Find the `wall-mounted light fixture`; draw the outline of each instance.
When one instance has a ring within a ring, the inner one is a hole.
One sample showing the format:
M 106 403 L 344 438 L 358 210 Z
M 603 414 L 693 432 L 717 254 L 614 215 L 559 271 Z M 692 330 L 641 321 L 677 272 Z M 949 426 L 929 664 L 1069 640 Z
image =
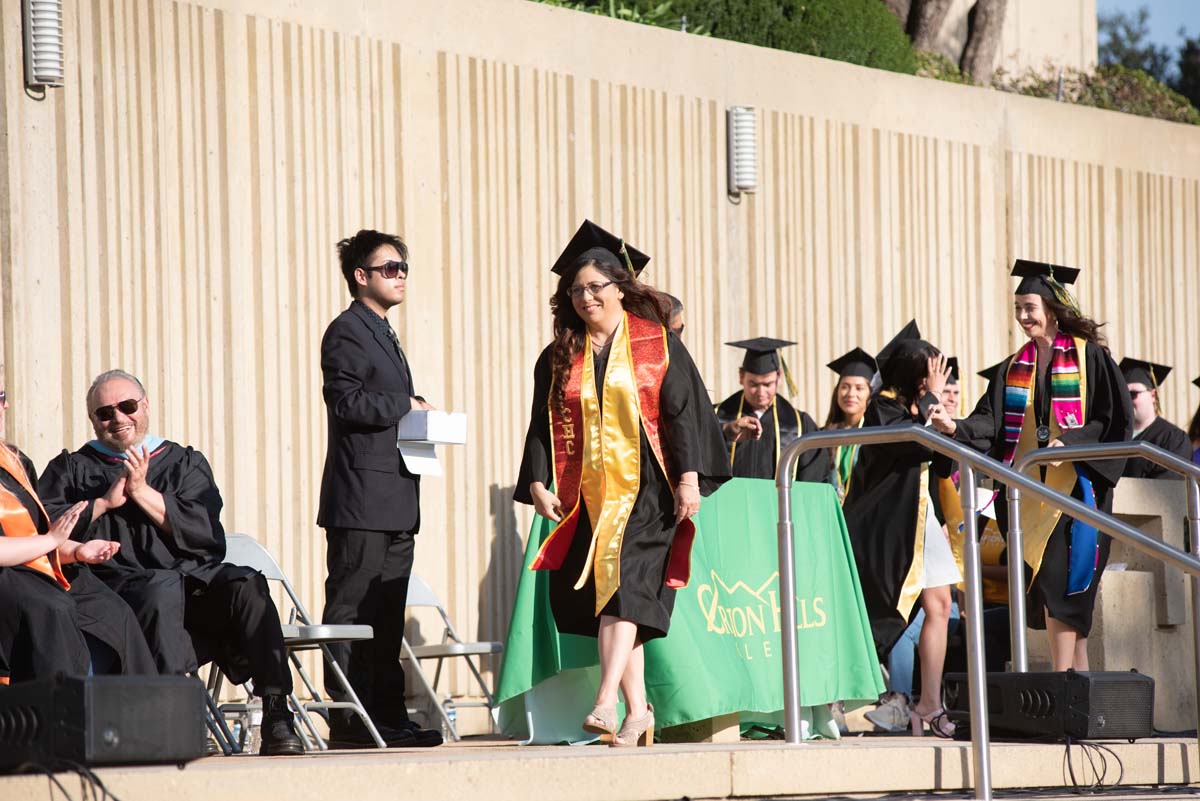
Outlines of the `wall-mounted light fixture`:
M 744 106 L 732 106 L 727 109 L 727 139 L 728 193 L 732 196 L 737 196 L 744 192 L 754 192 L 757 187 L 758 176 L 757 163 L 757 117 L 753 108 Z
M 64 57 L 63 0 L 22 0 L 23 36 L 24 43 L 25 83 L 29 87 L 63 86 L 65 72 Z

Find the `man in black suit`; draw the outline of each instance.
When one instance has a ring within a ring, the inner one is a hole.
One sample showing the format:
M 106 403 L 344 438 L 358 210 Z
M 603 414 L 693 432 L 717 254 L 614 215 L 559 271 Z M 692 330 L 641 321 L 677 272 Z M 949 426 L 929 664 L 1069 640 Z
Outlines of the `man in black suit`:
M 375 639 L 334 648 L 334 655 L 389 747 L 440 745 L 441 732 L 420 729 L 408 718 L 405 701 L 405 676 L 399 661 L 404 626 L 406 597 L 413 560 L 414 536 L 419 528 L 419 477 L 408 470 L 397 448 L 397 423 L 413 409 L 432 409 L 415 391 L 408 362 L 385 313 L 405 299 L 408 247 L 397 236 L 366 229 L 337 244 L 341 268 L 354 301 L 328 327 L 322 341 L 323 396 L 327 408 L 328 448 L 322 481 L 317 524 L 326 529 L 328 575 L 323 623 L 372 625 Z M 335 747 L 371 747 L 375 743 L 354 714 L 335 710 L 330 721 L 330 743 Z M 346 701 L 345 694 L 327 675 L 326 691 L 334 700 Z

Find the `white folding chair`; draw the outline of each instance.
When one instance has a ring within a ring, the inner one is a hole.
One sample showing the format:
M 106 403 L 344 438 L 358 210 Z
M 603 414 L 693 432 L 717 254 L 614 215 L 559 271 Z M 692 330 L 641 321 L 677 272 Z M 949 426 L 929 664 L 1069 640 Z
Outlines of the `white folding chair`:
M 260 572 L 267 580 L 280 582 L 292 606 L 288 623 L 281 625 L 284 642 L 290 660 L 305 686 L 312 700 L 301 704 L 294 691 L 289 699 L 319 750 L 327 750 L 328 746 L 321 738 L 308 712 L 347 709 L 357 714 L 380 749 L 387 746 L 328 647 L 332 644 L 373 639 L 373 627 L 364 625 L 330 625 L 314 623 L 292 585 L 277 562 L 260 542 L 246 534 L 227 534 L 225 562 L 252 568 Z M 304 668 L 296 652 L 315 649 L 321 650 L 326 671 L 330 670 L 350 701 L 344 702 L 324 700 Z M 245 714 L 247 704 L 224 704 L 222 711 Z M 215 695 L 220 689 L 220 679 L 218 675 Z
M 402 657 L 410 662 L 421 685 L 440 715 L 448 730 L 455 741 L 461 740 L 455 720 L 451 719 L 446 704 L 439 697 L 437 692 L 444 661 L 451 658 L 463 658 L 474 676 L 484 695 L 485 701 L 454 703 L 454 708 L 475 707 L 486 707 L 490 711 L 494 706 L 494 696 L 487 686 L 473 658 L 487 655 L 500 654 L 503 650 L 503 644 L 498 642 L 464 642 L 454 628 L 445 609 L 437 596 L 426 582 L 417 575 L 412 575 L 409 582 L 406 605 L 410 609 L 422 607 L 437 609 L 444 626 L 440 643 L 411 646 L 406 637 L 402 642 Z M 437 665 L 433 682 L 429 682 L 420 665 L 422 660 L 437 660 Z

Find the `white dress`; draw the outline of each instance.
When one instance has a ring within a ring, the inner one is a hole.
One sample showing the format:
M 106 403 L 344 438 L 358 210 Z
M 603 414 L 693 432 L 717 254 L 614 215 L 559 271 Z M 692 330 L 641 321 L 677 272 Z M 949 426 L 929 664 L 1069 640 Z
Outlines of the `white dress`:
M 956 584 L 962 582 L 962 576 L 954 557 L 950 544 L 930 504 L 926 515 L 924 537 L 924 551 L 923 572 L 921 584 L 922 589 Z M 931 484 L 934 478 L 930 475 Z

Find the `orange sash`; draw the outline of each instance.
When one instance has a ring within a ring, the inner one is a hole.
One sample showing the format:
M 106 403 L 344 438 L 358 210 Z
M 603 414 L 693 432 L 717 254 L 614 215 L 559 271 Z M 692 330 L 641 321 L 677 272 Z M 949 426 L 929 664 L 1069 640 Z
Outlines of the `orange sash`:
M 34 536 L 38 534 L 37 526 L 26 508 L 14 494 L 0 486 L 0 523 L 4 536 L 13 537 Z M 31 496 L 48 521 L 51 520 L 43 507 L 15 451 L 6 445 L 0 444 L 0 468 L 9 473 Z M 62 573 L 57 548 L 24 564 L 56 581 L 65 590 L 69 590 L 70 584 Z
M 591 370 L 585 370 L 585 358 L 591 354 L 586 348 L 574 357 L 564 394 L 563 412 L 559 413 L 553 403 L 549 404 L 556 494 L 570 511 L 546 539 L 530 569 L 559 569 L 564 561 L 577 526 L 582 502 L 581 484 L 584 468 L 589 421 L 584 419 L 584 377 L 594 380 Z M 674 489 L 678 477 L 671 474 L 663 452 L 660 409 L 660 393 L 669 362 L 665 329 L 662 325 L 626 313 L 623 331 L 614 337 L 613 348 L 627 347 L 636 389 L 636 412 L 659 469 Z M 674 588 L 686 586 L 690 572 L 690 553 L 696 527 L 690 519 L 677 526 L 667 566 L 665 585 Z M 604 408 L 600 415 L 600 429 L 604 426 L 615 410 Z M 610 369 L 623 362 L 619 354 L 610 354 Z M 600 510 L 588 510 L 594 518 L 599 518 Z

